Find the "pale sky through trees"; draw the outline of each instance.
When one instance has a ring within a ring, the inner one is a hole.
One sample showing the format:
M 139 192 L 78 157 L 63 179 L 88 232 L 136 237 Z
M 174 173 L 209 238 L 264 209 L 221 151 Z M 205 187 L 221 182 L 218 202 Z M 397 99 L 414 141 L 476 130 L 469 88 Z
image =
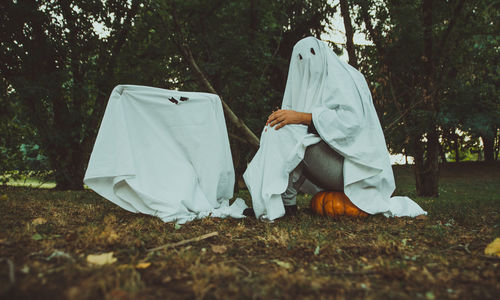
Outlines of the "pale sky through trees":
M 343 54 L 339 57 L 343 60 L 347 62 L 348 60 L 348 56 L 347 51 L 345 47 L 346 39 L 344 23 L 343 19 L 341 15 L 340 8 L 338 8 L 334 16 L 331 20 L 330 29 L 326 32 L 321 35 L 321 39 L 327 41 L 331 41 L 338 45 L 343 45 Z M 372 45 L 373 43 L 367 39 L 364 33 L 360 32 L 354 28 L 354 44 L 359 45 Z M 390 154 L 391 164 L 405 164 L 405 156 L 402 154 Z M 332 5 L 336 5 L 340 2 L 337 0 L 332 0 Z M 408 156 L 408 162 L 413 164 L 413 158 Z
M 327 29 L 327 31 L 321 35 L 321 39 L 327 41 L 331 41 L 338 45 L 342 45 L 344 48 L 343 54 L 340 56 L 344 61 L 348 62 L 348 57 L 347 52 L 345 48 L 346 41 L 345 30 L 343 19 L 340 10 L 339 6 L 334 16 L 331 20 L 330 29 Z M 359 45 L 372 45 L 371 41 L 367 40 L 365 34 L 356 30 L 355 26 L 353 23 L 354 35 L 354 44 Z M 331 5 L 335 6 L 339 4 L 339 0 L 331 0 Z

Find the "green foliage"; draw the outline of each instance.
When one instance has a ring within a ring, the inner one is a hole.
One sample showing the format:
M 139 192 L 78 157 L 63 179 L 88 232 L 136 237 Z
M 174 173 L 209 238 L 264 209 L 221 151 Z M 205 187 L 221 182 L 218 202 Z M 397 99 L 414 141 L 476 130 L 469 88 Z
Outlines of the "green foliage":
M 24 144 L 39 145 L 50 162 L 50 167 L 54 170 L 58 189 L 81 189 L 84 170 L 110 90 L 118 83 L 115 76 L 116 60 L 129 33 L 132 20 L 139 9 L 140 1 L 135 0 L 130 2 L 88 0 L 76 2 L 68 1 L 32 1 L 4 1 L 0 4 L 1 32 L 0 48 L 3 62 L 0 68 L 0 76 L 5 88 L 5 98 L 15 102 L 12 116 L 19 119 L 19 123 L 29 127 L 35 137 L 33 142 Z M 19 147 L 22 143 L 16 141 L 15 146 Z
M 498 69 L 499 46 L 498 29 L 499 3 L 493 4 L 486 0 L 464 1 L 383 1 L 357 0 L 352 2 L 358 11 L 356 22 L 375 44 L 359 48 L 361 67 L 372 85 L 375 104 L 379 112 L 389 146 L 394 153 L 403 152 L 415 157 L 417 184 L 427 181 L 429 185 L 422 184 L 422 193 L 437 194 L 438 150 L 457 147 L 455 133 L 457 129 L 475 139 L 479 136 L 483 138 L 485 151 L 492 153 L 499 123 L 500 99 L 497 88 L 499 84 Z
M 378 107 L 384 113 L 382 118 L 384 125 L 390 125 L 403 114 L 405 108 L 412 107 L 406 114 L 416 120 L 415 127 L 422 128 L 424 133 L 426 127 L 438 125 L 447 128 L 456 128 L 478 133 L 499 126 L 499 97 L 497 87 L 499 82 L 498 63 L 500 38 L 496 34 L 499 24 L 493 20 L 498 16 L 498 5 L 490 5 L 489 1 L 468 1 L 462 11 L 458 13 L 454 11 L 460 1 L 440 2 L 434 2 L 433 13 L 433 57 L 429 58 L 423 56 L 424 48 L 421 15 L 421 1 L 398 3 L 387 1 L 376 3 L 372 1 L 354 1 L 359 5 L 370 5 L 370 14 L 373 18 L 374 32 L 378 34 L 381 49 L 378 53 L 375 46 L 361 47 L 360 56 L 364 62 L 363 67 L 374 87 L 375 100 Z M 440 107 L 430 111 L 428 107 L 430 103 L 423 99 L 422 82 L 425 77 L 425 63 L 431 58 L 434 66 L 433 85 Z M 396 131 L 394 126 L 387 130 L 389 138 L 395 137 L 394 149 L 400 148 L 401 140 L 397 135 L 402 131 Z M 365 21 L 358 14 L 357 23 L 361 24 Z M 429 126 L 429 118 L 435 119 Z
M 19 104 L 7 91 L 5 84 L 2 89 L 2 94 L 0 97 L 0 106 L 2 109 L 0 112 L 0 147 L 0 174 L 4 174 L 9 173 L 9 175 L 0 177 L 0 183 L 3 184 L 13 179 L 18 179 L 29 174 L 37 174 L 46 173 L 49 169 L 47 157 L 45 156 L 37 143 L 37 137 L 35 131 L 21 119 L 18 112 L 20 111 Z
M 293 46 L 300 38 L 313 34 L 319 36 L 324 30 L 335 9 L 329 5 L 327 1 L 318 0 L 304 1 L 276 1 L 268 2 L 246 1 L 206 1 L 196 0 L 188 1 L 162 0 L 151 2 L 144 13 L 136 21 L 133 35 L 127 45 L 127 52 L 120 61 L 120 69 L 123 82 L 138 82 L 168 88 L 200 91 L 205 89 L 189 66 L 179 47 L 186 44 L 191 50 L 196 61 L 214 87 L 236 114 L 242 118 L 254 132 L 260 132 L 269 112 L 275 107 L 281 105 L 281 98 L 285 87 L 289 57 Z M 132 60 L 140 56 L 146 61 Z M 138 73 L 142 74 L 141 79 L 136 79 Z
M 143 13 L 136 21 L 133 33 L 119 61 L 120 81 L 150 85 L 173 89 L 205 91 L 206 87 L 200 83 L 196 73 L 191 69 L 180 47 L 188 46 L 196 62 L 215 89 L 237 115 L 258 135 L 271 111 L 280 106 L 286 82 L 289 58 L 294 44 L 301 38 L 312 34 L 318 36 L 324 31 L 335 9 L 323 0 L 297 1 L 242 1 L 163 0 L 151 2 Z M 252 149 L 248 149 L 246 145 L 232 138 L 240 134 L 228 124 L 237 176 L 243 172 L 250 157 Z
M 218 92 L 232 108 L 255 132 L 259 132 L 269 112 L 280 103 L 286 80 L 288 61 L 292 46 L 302 37 L 323 32 L 334 10 L 326 0 L 260 2 L 256 1 L 200 1 L 134 0 L 130 2 L 87 0 L 77 2 L 65 1 L 32 1 L 5 1 L 0 4 L 2 61 L 0 74 L 9 98 L 16 103 L 15 116 L 37 136 L 32 145 L 40 145 L 43 154 L 47 156 L 54 171 L 59 188 L 81 188 L 84 170 L 109 93 L 115 84 L 141 84 L 167 88 L 199 91 L 203 90 L 179 49 L 179 44 L 188 44 L 196 60 Z M 16 145 L 7 152 L 12 153 L 22 142 L 11 142 Z M 173 20 L 178 20 L 178 28 Z
M 241 1 L 163 0 L 102 1 L 98 0 L 64 1 L 33 0 L 19 1 L 10 0 L 0 2 L 0 47 L 2 63 L 0 67 L 1 92 L 0 99 L 0 162 L 2 170 L 52 169 L 59 188 L 81 189 L 84 171 L 111 89 L 117 84 L 140 84 L 172 89 L 203 91 L 204 87 L 191 69 L 180 47 L 188 46 L 198 64 L 216 90 L 235 112 L 255 133 L 259 133 L 270 111 L 281 104 L 292 46 L 301 38 L 309 35 L 320 36 L 329 26 L 336 7 L 326 0 Z M 437 131 L 445 151 L 454 154 L 457 142 L 459 148 L 469 146 L 454 134 L 459 130 L 476 142 L 480 137 L 485 149 L 498 149 L 500 98 L 498 93 L 499 77 L 499 3 L 484 0 L 464 1 L 432 1 L 432 27 L 424 24 L 423 6 L 428 0 L 398 1 L 352 0 L 350 4 L 358 31 L 363 29 L 375 45 L 358 47 L 358 59 L 362 71 L 369 81 L 391 151 L 415 155 L 420 150 L 425 153 L 429 148 L 425 141 L 433 131 Z M 252 153 L 245 144 L 237 141 L 237 131 L 228 125 L 237 173 L 241 173 Z M 464 148 L 459 151 L 462 155 L 468 151 Z

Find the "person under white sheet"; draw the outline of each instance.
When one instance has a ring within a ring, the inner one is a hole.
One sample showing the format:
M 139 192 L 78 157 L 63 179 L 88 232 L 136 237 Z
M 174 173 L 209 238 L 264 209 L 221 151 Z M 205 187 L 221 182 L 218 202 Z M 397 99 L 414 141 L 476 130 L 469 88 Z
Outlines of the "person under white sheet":
M 292 186 L 301 172 L 301 164 L 306 148 L 322 141 L 343 157 L 343 191 L 356 206 L 370 214 L 382 213 L 387 216 L 415 216 L 427 213 L 408 197 L 390 197 L 395 188 L 394 178 L 382 129 L 374 107 L 369 88 L 362 74 L 354 68 L 339 59 L 326 43 L 313 37 L 308 37 L 299 41 L 293 48 L 285 91 L 281 109 L 273 112 L 269 117 L 261 135 L 260 148 L 248 166 L 243 176 L 252 198 L 253 211 L 246 210 L 245 214 L 268 220 L 273 220 L 285 215 L 284 199 L 289 206 L 286 211 L 293 212 L 295 197 L 288 197 L 287 193 L 293 190 Z M 317 191 L 322 189 L 316 186 Z

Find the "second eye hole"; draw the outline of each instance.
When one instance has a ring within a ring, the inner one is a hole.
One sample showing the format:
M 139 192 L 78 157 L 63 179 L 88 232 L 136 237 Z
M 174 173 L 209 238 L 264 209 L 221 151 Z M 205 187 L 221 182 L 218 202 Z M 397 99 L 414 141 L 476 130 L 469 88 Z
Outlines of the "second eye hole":
M 315 55 L 315 52 L 313 48 L 310 49 L 310 50 L 313 55 Z
M 299 55 L 299 59 L 302 60 L 303 59 L 300 53 Z

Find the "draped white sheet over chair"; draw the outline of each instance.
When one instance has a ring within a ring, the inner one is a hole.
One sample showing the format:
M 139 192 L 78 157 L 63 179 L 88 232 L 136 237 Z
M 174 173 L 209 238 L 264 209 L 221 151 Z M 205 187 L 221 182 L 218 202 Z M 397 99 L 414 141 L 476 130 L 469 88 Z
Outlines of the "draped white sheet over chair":
M 229 207 L 229 199 L 233 197 L 234 180 L 234 171 L 225 122 L 221 102 L 217 95 L 205 93 L 174 91 L 150 87 L 129 85 L 119 85 L 112 92 L 104 115 L 84 179 L 85 184 L 102 196 L 129 211 L 159 216 L 164 222 L 175 221 L 182 223 L 195 219 L 209 216 L 218 217 L 243 217 L 242 212 L 246 206 L 242 199 L 238 199 Z

